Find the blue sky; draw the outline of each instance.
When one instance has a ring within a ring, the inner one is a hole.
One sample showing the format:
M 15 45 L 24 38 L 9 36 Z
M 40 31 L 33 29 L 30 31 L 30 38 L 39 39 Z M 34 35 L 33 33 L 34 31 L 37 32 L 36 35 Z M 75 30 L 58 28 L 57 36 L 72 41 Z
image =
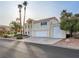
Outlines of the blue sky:
M 75 13 L 79 13 L 79 2 L 77 1 L 67 1 L 69 2 L 65 1 L 55 1 L 57 2 L 53 1 L 28 1 L 27 9 L 26 14 L 26 18 L 31 18 L 37 20 L 44 18 L 53 17 L 54 16 L 58 18 L 60 17 L 60 14 L 63 9 L 69 10 L 67 11 L 69 12 L 73 12 L 75 15 Z M 8 25 L 11 21 L 17 20 L 15 19 L 20 16 L 17 15 L 19 14 L 17 5 L 20 4 L 24 3 L 22 2 L 24 1 L 0 1 L 0 24 L 4 25 Z M 23 18 L 23 7 L 22 9 L 22 20 Z

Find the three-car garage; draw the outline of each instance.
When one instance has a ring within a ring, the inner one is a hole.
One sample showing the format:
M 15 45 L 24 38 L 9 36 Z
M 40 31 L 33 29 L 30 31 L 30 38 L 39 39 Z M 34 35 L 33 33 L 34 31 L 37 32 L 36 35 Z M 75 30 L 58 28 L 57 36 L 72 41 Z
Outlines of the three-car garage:
M 34 34 L 31 36 L 36 37 L 45 37 L 58 38 L 65 38 L 66 36 L 65 32 L 62 30 L 61 30 L 59 26 L 56 26 L 52 28 L 52 31 L 50 31 L 50 35 L 49 36 L 49 31 L 41 31 L 43 30 L 39 31 L 35 31 L 31 32 Z

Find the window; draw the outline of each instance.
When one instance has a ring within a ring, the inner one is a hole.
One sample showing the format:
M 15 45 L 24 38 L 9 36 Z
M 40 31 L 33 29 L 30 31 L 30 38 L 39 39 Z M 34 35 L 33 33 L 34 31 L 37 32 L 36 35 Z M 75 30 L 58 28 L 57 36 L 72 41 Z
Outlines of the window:
M 29 29 L 29 24 L 28 27 Z
M 41 22 L 41 25 L 47 25 L 47 22 Z

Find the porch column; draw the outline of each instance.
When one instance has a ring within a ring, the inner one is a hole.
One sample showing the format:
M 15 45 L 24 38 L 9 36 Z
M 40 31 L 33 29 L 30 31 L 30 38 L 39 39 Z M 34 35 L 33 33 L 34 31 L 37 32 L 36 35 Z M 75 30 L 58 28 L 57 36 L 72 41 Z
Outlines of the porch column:
M 27 23 L 27 36 L 28 34 L 28 21 Z

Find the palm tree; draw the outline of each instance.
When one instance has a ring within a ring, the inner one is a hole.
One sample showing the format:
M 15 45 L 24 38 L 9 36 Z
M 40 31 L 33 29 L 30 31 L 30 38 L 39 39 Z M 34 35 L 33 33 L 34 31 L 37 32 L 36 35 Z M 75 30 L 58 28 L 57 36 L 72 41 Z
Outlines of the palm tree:
M 20 26 L 22 26 L 21 21 L 21 13 L 22 5 L 20 4 L 18 5 L 19 11 L 19 16 L 20 22 Z M 20 29 L 21 35 L 22 33 L 22 29 Z
M 25 24 L 25 20 L 26 12 L 27 1 L 24 1 L 23 6 L 24 4 L 24 15 L 23 26 L 23 33 L 24 35 L 24 30 L 25 26 L 24 28 Z

